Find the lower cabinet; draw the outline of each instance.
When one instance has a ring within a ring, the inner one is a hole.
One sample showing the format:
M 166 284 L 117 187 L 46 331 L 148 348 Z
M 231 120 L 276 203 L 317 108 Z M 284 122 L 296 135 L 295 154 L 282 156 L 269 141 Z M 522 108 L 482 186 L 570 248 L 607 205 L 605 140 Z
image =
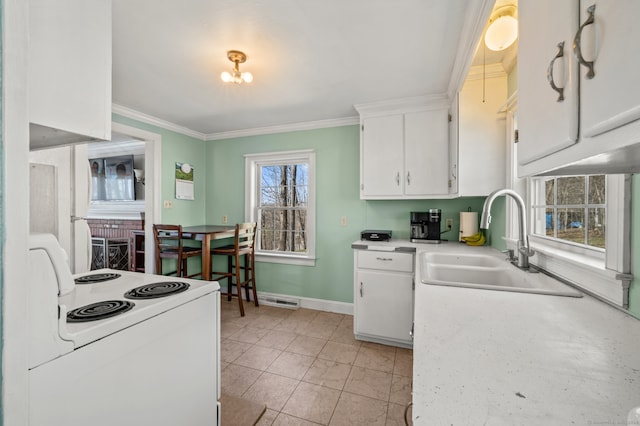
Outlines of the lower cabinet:
M 354 277 L 354 334 L 356 339 L 404 347 L 412 347 L 411 332 L 413 317 L 414 283 L 414 254 L 405 252 L 394 252 L 363 250 L 355 250 L 354 255 L 355 272 Z

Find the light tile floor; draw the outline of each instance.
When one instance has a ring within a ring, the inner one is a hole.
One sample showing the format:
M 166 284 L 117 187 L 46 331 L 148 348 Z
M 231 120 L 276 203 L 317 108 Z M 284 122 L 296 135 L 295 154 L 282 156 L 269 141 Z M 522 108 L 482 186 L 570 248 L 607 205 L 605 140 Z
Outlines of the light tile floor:
M 410 350 L 355 340 L 353 334 L 353 316 L 305 309 L 293 310 L 267 306 L 256 307 L 251 303 L 245 303 L 245 317 L 240 316 L 236 298 L 229 303 L 223 295 L 221 314 L 221 350 L 222 388 L 223 392 L 267 404 L 267 410 L 257 425 L 265 425 L 404 425 L 404 411 L 411 398 L 413 354 Z

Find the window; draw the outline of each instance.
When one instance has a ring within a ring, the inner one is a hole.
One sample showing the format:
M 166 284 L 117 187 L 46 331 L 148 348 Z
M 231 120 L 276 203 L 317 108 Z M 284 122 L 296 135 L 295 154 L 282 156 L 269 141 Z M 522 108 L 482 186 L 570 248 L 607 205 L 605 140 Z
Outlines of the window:
M 532 203 L 534 222 L 535 226 L 532 230 L 534 234 L 544 236 L 593 248 L 605 249 L 606 209 L 606 175 L 592 175 L 590 176 L 573 176 L 544 178 L 535 180 Z
M 311 151 L 294 151 L 278 153 L 245 155 L 246 179 L 246 196 L 245 207 L 248 220 L 258 222 L 258 232 L 256 242 L 256 254 L 261 261 L 313 265 L 315 254 L 315 153 Z
M 629 273 L 630 267 L 629 233 L 630 227 L 630 177 L 626 175 L 583 175 L 530 178 L 530 203 L 531 210 L 530 241 L 537 254 L 531 262 L 546 270 L 573 283 L 596 296 L 622 307 L 628 306 L 628 288 L 631 277 Z

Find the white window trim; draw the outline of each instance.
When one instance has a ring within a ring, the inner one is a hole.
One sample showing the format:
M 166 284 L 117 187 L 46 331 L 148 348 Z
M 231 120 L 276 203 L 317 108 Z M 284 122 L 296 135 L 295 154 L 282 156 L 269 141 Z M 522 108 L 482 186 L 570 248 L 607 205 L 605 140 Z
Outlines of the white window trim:
M 297 161 L 308 163 L 308 193 L 307 216 L 307 245 L 308 251 L 306 255 L 256 251 L 256 260 L 262 262 L 314 266 L 316 258 L 315 253 L 316 203 L 316 178 L 315 150 L 298 150 L 290 151 L 250 154 L 245 154 L 245 220 L 251 222 L 257 222 L 257 197 L 256 190 L 258 183 L 258 177 L 256 171 L 258 165 L 280 164 L 284 162 L 293 162 Z
M 632 277 L 630 273 L 630 185 L 631 179 L 630 175 L 609 175 L 607 181 L 606 250 L 605 254 L 600 250 L 581 247 L 575 244 L 561 242 L 530 233 L 534 229 L 529 219 L 530 245 L 537 253 L 529 260 L 532 264 L 566 281 L 607 302 L 619 307 L 628 308 L 628 289 Z M 533 182 L 529 180 L 527 195 L 528 217 L 532 217 L 532 200 Z M 515 240 L 508 238 L 509 243 L 515 244 Z

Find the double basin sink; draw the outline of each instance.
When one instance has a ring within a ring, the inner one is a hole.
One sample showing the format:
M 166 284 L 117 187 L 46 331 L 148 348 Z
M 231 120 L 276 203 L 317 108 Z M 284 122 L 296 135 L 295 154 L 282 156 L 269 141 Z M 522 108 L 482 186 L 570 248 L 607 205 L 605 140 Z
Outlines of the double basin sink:
M 551 277 L 532 268 L 527 271 L 518 268 L 502 257 L 493 253 L 427 252 L 420 253 L 419 263 L 421 270 L 421 281 L 425 284 L 450 286 L 479 289 L 562 296 L 571 297 L 583 297 L 581 292 Z

